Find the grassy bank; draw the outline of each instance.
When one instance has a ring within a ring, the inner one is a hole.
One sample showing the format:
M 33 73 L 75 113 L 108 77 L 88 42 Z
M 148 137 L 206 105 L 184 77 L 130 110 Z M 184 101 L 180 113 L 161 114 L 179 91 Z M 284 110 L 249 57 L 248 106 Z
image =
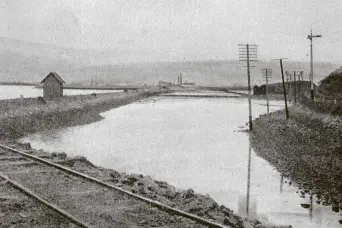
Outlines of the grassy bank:
M 295 106 L 290 108 L 290 119 L 286 121 L 284 111 L 278 111 L 267 116 L 262 116 L 255 121 L 255 125 L 252 135 L 251 133 L 252 144 L 257 154 L 269 161 L 279 171 L 293 180 L 302 190 L 303 197 L 307 194 L 314 194 L 317 203 L 330 204 L 337 210 L 338 204 L 342 202 L 342 198 L 341 194 L 342 188 L 342 118 L 337 116 L 333 116 L 329 114 L 317 113 L 309 109 L 302 106 Z
M 75 125 L 87 124 L 101 119 L 99 113 L 117 107 L 154 95 L 159 92 L 154 92 L 134 91 L 136 92 L 114 93 L 87 95 L 70 96 L 59 99 L 45 101 L 40 98 L 29 98 L 24 100 L 24 104 L 16 100 L 6 100 L 0 102 L 0 139 L 17 138 L 22 137 L 27 134 L 43 130 Z

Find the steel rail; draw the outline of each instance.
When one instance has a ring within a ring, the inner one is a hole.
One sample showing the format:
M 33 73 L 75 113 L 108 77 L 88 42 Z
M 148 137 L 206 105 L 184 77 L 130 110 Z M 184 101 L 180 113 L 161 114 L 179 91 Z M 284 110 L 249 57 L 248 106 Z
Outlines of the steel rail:
M 72 175 L 77 176 L 89 181 L 96 183 L 112 190 L 115 190 L 119 192 L 127 195 L 144 202 L 152 206 L 160 209 L 170 214 L 188 218 L 189 219 L 197 222 L 203 225 L 205 225 L 211 228 L 227 228 L 227 226 L 222 225 L 205 219 L 200 217 L 169 206 L 159 202 L 133 193 L 115 186 L 104 182 L 90 176 L 84 174 L 62 166 L 60 165 L 35 156 L 30 154 L 25 153 L 13 148 L 0 144 L 0 148 L 2 148 L 39 162 L 56 168 Z
M 17 182 L 0 173 L 0 177 L 8 182 L 14 187 L 18 189 L 18 190 L 35 199 L 49 208 L 58 213 L 62 216 L 68 219 L 72 222 L 84 228 L 91 228 L 93 227 L 83 222 L 79 219 L 70 214 L 66 211 L 53 204 L 50 203 L 44 199 L 25 187 L 21 185 Z

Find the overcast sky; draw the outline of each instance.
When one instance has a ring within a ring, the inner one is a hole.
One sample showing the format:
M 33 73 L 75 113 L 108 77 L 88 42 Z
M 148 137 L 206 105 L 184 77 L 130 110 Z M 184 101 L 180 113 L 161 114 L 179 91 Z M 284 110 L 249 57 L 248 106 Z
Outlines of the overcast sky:
M 292 60 L 309 61 L 309 42 L 306 38 L 312 27 L 314 34 L 322 34 L 324 38 L 314 39 L 314 51 L 315 60 L 342 62 L 342 12 L 342 0 L 185 0 L 0 0 L 1 4 L 0 15 L 0 36 L 8 37 L 30 41 L 86 49 L 112 49 L 118 52 L 127 54 L 131 61 L 137 61 L 135 55 L 146 55 L 146 61 L 168 61 L 212 59 L 232 59 L 237 58 L 237 44 L 248 42 L 258 44 L 259 54 L 260 59 L 271 59 L 281 57 L 287 57 Z

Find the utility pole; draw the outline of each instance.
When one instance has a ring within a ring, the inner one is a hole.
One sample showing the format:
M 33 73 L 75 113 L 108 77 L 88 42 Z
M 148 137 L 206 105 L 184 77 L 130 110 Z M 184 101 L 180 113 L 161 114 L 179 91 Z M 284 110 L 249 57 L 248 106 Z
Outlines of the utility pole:
M 294 83 L 294 102 L 295 104 L 297 100 L 297 96 L 299 96 L 300 98 L 301 88 L 301 79 L 303 75 L 303 71 L 293 71 Z
M 294 101 L 295 105 L 297 101 L 297 93 L 295 92 L 297 92 L 296 77 L 296 71 L 292 72 L 294 73 Z
M 311 31 L 310 35 L 308 35 L 307 39 L 310 39 L 310 74 L 311 90 L 311 100 L 314 101 L 314 91 L 313 74 L 313 38 L 319 38 L 323 36 L 321 35 L 313 35 L 312 32 L 312 28 Z
M 299 71 L 299 89 L 298 87 L 299 92 L 299 96 L 301 96 L 301 89 L 303 82 L 303 71 Z
M 266 80 L 266 91 L 267 107 L 267 116 L 269 113 L 269 104 L 268 89 L 268 82 L 270 77 L 271 79 L 272 73 L 272 69 L 265 68 L 261 70 L 262 74 L 263 74 L 263 78 L 267 79 Z
M 280 62 L 281 69 L 282 81 L 283 89 L 284 93 L 285 107 L 286 115 L 286 119 L 289 119 L 289 115 L 287 103 L 286 91 L 284 79 L 283 65 L 282 62 L 283 59 L 288 59 L 286 58 L 279 58 L 281 59 L 276 59 L 274 60 L 279 60 Z
M 288 72 L 290 71 L 286 71 L 285 73 L 287 78 L 287 88 L 289 92 L 292 91 L 291 82 L 292 84 L 292 78 L 290 73 Z M 289 101 L 290 103 L 291 101 L 291 96 L 288 97 Z
M 252 125 L 252 116 L 251 97 L 251 93 L 250 74 L 250 67 L 254 67 L 255 66 L 250 66 L 250 62 L 255 61 L 257 61 L 257 45 L 251 44 L 238 44 L 239 48 L 239 61 L 245 61 L 247 64 L 247 68 L 248 88 L 248 93 L 249 113 L 249 129 L 251 132 L 253 128 Z

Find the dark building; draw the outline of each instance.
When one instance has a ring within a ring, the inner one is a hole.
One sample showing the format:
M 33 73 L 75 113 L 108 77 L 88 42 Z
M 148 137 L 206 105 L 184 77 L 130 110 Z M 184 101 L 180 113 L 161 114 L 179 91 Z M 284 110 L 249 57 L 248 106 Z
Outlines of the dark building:
M 63 83 L 65 83 L 61 77 L 56 73 L 55 72 L 51 72 L 40 82 L 43 83 L 43 97 L 46 99 L 50 99 L 59 98 L 63 96 Z
M 259 86 L 255 85 L 253 88 L 253 94 L 256 95 L 265 95 L 266 93 L 266 85 L 263 85 Z
M 296 89 L 297 94 L 301 94 L 305 92 L 310 92 L 310 82 L 308 81 L 297 81 L 296 83 L 292 82 L 285 82 L 285 87 L 286 91 L 290 94 L 287 95 L 293 94 L 294 90 L 295 87 Z M 271 94 L 283 94 L 283 87 L 282 83 L 273 83 L 268 85 L 268 93 Z M 253 87 L 253 91 L 254 95 L 265 95 L 266 93 L 266 85 L 264 84 L 260 86 L 257 86 L 257 85 Z M 314 88 L 316 88 L 316 85 L 314 85 Z

